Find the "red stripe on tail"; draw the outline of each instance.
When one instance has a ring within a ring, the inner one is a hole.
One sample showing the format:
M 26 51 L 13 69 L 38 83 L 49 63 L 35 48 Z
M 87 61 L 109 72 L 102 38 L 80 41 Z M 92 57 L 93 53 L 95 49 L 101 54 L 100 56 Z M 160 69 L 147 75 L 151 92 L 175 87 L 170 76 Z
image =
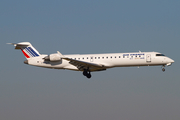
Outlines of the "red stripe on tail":
M 21 50 L 26 58 L 30 58 L 29 55 L 27 55 L 21 48 Z

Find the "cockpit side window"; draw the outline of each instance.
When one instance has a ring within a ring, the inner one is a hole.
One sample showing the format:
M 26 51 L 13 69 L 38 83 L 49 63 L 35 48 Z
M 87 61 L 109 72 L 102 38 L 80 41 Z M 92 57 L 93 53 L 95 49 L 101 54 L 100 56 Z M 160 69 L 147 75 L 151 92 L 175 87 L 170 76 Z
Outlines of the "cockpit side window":
M 163 54 L 156 54 L 156 56 L 166 56 Z

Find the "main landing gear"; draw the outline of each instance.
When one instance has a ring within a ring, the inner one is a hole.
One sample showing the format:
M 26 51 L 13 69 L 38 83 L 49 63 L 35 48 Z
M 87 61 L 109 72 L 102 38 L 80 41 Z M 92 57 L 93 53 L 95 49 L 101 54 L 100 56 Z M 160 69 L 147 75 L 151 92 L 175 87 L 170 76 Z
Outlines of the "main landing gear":
M 91 78 L 91 74 L 89 70 L 85 69 L 84 68 L 83 75 L 87 77 L 87 78 Z

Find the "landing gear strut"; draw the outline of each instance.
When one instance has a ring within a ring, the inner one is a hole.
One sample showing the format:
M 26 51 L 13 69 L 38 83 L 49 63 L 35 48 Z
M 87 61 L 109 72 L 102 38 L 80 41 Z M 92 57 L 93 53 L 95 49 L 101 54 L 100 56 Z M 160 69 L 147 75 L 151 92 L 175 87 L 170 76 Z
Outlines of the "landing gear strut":
M 83 75 L 87 77 L 87 78 L 91 78 L 91 74 L 89 70 L 85 69 L 84 68 Z
M 166 66 L 162 66 L 162 71 L 165 72 L 165 68 L 164 67 Z

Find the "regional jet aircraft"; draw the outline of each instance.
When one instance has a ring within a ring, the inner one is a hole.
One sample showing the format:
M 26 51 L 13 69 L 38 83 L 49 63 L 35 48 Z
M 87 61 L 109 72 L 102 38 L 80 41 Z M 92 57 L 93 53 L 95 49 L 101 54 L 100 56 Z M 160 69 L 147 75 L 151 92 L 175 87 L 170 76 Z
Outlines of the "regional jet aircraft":
M 173 62 L 174 64 L 174 60 L 171 59 L 163 54 L 156 52 L 140 52 L 142 51 L 131 53 L 118 53 L 98 54 L 91 54 L 71 55 L 62 55 L 58 50 L 57 53 L 51 54 L 49 55 L 41 54 L 28 42 L 22 42 L 20 43 L 7 43 L 15 46 L 15 49 L 20 49 L 26 58 L 27 60 L 24 61 L 25 64 L 41 67 L 47 68 L 58 69 L 65 69 L 78 71 L 82 71 L 83 75 L 87 77 L 87 78 L 91 78 L 91 72 L 97 71 L 101 71 L 105 70 L 109 68 L 118 67 L 129 67 L 138 66 L 136 67 L 143 66 L 162 66 L 162 70 L 164 73 L 165 69 L 164 66 L 170 66 Z

